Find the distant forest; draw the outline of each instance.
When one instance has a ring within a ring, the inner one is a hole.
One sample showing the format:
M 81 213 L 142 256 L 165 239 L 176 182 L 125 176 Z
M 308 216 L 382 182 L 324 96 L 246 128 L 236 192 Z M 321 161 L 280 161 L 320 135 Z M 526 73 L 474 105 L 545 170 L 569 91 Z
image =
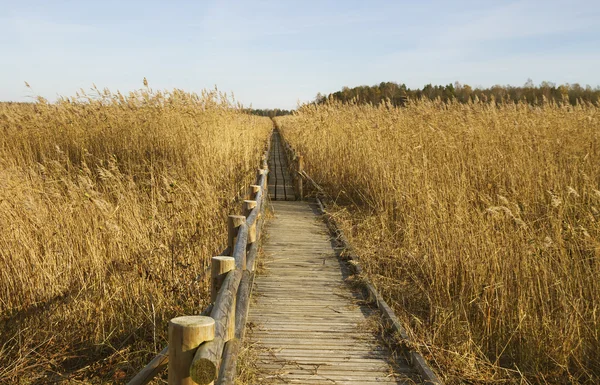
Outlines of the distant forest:
M 282 109 L 248 109 L 247 112 L 254 115 L 264 116 L 269 117 L 273 117 L 286 115 L 290 115 L 293 111 Z
M 493 99 L 497 101 L 524 101 L 536 105 L 549 101 L 561 102 L 566 101 L 574 105 L 580 101 L 592 102 L 596 104 L 600 103 L 600 87 L 593 88 L 588 85 L 584 87 L 577 83 L 558 85 L 544 81 L 537 87 L 530 79 L 522 86 L 498 85 L 488 88 L 474 88 L 468 85 L 457 83 L 445 85 L 437 85 L 427 84 L 421 89 L 412 89 L 403 84 L 392 82 L 385 82 L 371 86 L 345 87 L 341 90 L 327 95 L 318 94 L 315 100 L 316 103 L 321 104 L 330 99 L 346 102 L 354 100 L 359 103 L 369 103 L 377 105 L 384 101 L 389 100 L 394 106 L 403 105 L 407 99 L 414 99 L 427 98 L 433 100 L 439 98 L 444 101 L 456 100 L 463 103 L 478 99 L 484 101 Z

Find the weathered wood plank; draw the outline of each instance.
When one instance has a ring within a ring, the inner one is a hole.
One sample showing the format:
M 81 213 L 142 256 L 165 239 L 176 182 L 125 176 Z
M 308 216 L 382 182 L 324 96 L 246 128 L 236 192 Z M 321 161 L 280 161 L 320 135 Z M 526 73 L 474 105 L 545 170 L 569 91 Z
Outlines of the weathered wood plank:
M 318 220 L 310 204 L 303 202 L 272 202 L 275 218 L 268 224 L 268 236 L 263 249 L 267 255 L 263 261 L 263 272 L 255 277 L 253 304 L 250 309 L 249 322 L 252 327 L 249 336 L 256 345 L 268 351 L 260 353 L 257 364 L 266 382 L 281 383 L 336 383 L 358 384 L 381 383 L 400 383 L 409 378 L 418 380 L 418 376 L 407 362 L 393 363 L 389 352 L 364 325 L 367 318 L 374 310 L 361 304 L 363 299 L 361 294 L 352 290 L 344 281 L 347 274 L 336 256 L 324 224 Z M 315 373 L 311 366 L 314 362 L 320 369 Z

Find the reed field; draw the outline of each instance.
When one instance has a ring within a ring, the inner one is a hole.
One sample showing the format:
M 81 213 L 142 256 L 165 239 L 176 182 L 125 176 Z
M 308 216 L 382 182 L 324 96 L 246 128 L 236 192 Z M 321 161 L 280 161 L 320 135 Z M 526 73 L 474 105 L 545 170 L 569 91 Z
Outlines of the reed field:
M 208 303 L 208 278 L 205 273 L 211 257 L 220 253 L 227 243 L 226 216 L 233 213 L 235 201 L 245 194 L 249 183 L 253 182 L 272 123 L 269 119 L 248 115 L 228 97 L 214 90 L 197 95 L 179 91 L 153 91 L 149 87 L 127 95 L 97 90 L 53 103 L 42 100 L 27 104 L 0 104 L 0 299 L 0 383 L 114 383 L 127 381 L 166 345 L 167 320 L 179 315 L 199 314 Z
M 368 276 L 403 321 L 417 349 L 426 356 L 446 383 L 565 383 L 600 384 L 600 108 L 587 102 L 576 105 L 549 103 L 534 107 L 524 103 L 469 102 L 409 101 L 405 108 L 383 104 L 376 106 L 331 101 L 321 105 L 304 105 L 293 115 L 276 119 L 285 138 L 304 156 L 307 173 L 328 192 L 329 207 L 359 255 Z

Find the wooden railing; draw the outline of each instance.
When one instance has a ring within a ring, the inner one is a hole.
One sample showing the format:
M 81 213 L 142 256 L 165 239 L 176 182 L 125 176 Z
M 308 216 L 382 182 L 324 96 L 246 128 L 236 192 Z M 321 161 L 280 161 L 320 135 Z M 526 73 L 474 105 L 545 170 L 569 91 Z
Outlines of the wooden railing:
M 336 222 L 335 218 L 325 210 L 327 200 L 332 203 L 331 198 L 322 187 L 309 176 L 304 169 L 304 159 L 300 152 L 294 149 L 285 139 L 283 133 L 279 130 L 281 142 L 288 160 L 289 170 L 294 180 L 297 196 L 303 199 L 307 190 L 304 185 L 303 181 L 307 182 L 311 194 L 315 199 L 321 213 L 324 217 L 331 232 L 336 238 L 344 252 L 345 257 L 351 262 L 351 266 L 355 273 L 362 278 L 356 281 L 361 283 L 370 301 L 374 303 L 381 312 L 389 328 L 400 337 L 404 346 L 411 347 L 415 345 L 395 314 L 394 310 L 390 307 L 364 274 L 360 259 L 346 238 L 343 232 Z M 427 385 L 442 385 L 441 381 L 433 371 L 421 353 L 411 348 L 407 353 L 408 360 L 419 373 Z
M 254 277 L 255 264 L 262 228 L 268 193 L 267 189 L 268 167 L 271 140 L 269 136 L 255 184 L 249 186 L 249 200 L 244 200 L 242 209 L 243 215 L 229 215 L 228 220 L 228 245 L 222 255 L 213 257 L 211 263 L 211 305 L 198 316 L 185 316 L 172 319 L 169 323 L 168 336 L 168 346 L 162 351 L 130 381 L 128 385 L 137 385 L 146 384 L 168 366 L 168 385 L 206 384 L 229 385 L 233 384 L 236 371 L 238 353 L 244 336 L 249 304 L 249 299 Z

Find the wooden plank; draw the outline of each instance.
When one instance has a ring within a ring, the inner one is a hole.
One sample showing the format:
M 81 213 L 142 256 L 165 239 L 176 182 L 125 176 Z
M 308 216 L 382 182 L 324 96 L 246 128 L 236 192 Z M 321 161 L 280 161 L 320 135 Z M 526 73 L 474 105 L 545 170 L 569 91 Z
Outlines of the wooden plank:
M 397 379 L 392 375 L 388 373 L 380 373 L 377 375 L 369 374 L 367 378 L 358 374 L 352 374 L 352 372 L 335 374 L 326 374 L 322 375 L 318 374 L 313 374 L 310 372 L 305 372 L 301 373 L 277 373 L 276 376 L 272 375 L 274 377 L 278 377 L 284 379 L 286 383 L 293 383 L 292 380 L 303 381 L 301 383 L 308 383 L 305 381 L 324 380 L 329 384 L 341 384 L 345 383 L 358 384 L 363 384 L 368 380 L 372 381 L 379 384 L 384 383 L 397 384 Z M 270 377 L 262 377 L 266 379 Z
M 387 384 L 399 384 L 403 385 L 406 384 L 415 385 L 415 382 L 409 379 L 383 380 L 370 380 L 362 379 L 361 381 L 349 380 L 350 381 L 342 380 L 333 380 L 319 377 L 310 379 L 302 378 L 291 378 L 274 375 L 275 376 L 266 377 L 259 379 L 270 385 L 287 384 L 319 385 L 362 385 Z
M 285 361 L 292 361 L 302 363 L 332 363 L 337 362 L 374 363 L 378 363 L 382 361 L 390 362 L 391 358 L 383 354 L 372 354 L 371 356 L 365 357 L 359 354 L 352 353 L 350 352 L 341 356 L 335 356 L 325 353 L 317 352 L 313 355 L 306 354 L 302 355 L 300 352 L 296 351 L 295 354 L 276 352 L 260 352 L 256 355 L 262 360 L 263 359 L 276 362 Z M 407 364 L 407 360 L 399 360 L 403 364 Z
M 292 359 L 312 358 L 317 359 L 330 358 L 335 357 L 341 360 L 345 359 L 349 360 L 354 359 L 381 359 L 386 360 L 390 357 L 386 350 L 373 351 L 369 350 L 350 350 L 342 352 L 330 349 L 322 349 L 318 350 L 312 349 L 302 349 L 282 348 L 280 349 L 272 349 L 268 354 L 275 359 L 279 357 L 283 358 Z
M 275 322 L 277 321 L 272 317 L 268 317 L 271 315 L 275 317 L 279 320 L 285 320 L 285 322 L 292 321 L 301 321 L 305 319 L 310 319 L 312 323 L 317 320 L 322 320 L 322 322 L 330 321 L 333 316 L 336 321 L 346 323 L 359 324 L 364 321 L 364 315 L 353 312 L 346 311 L 342 312 L 334 311 L 336 312 L 327 311 L 329 308 L 319 309 L 324 312 L 322 314 L 316 313 L 293 313 L 290 316 L 283 311 L 270 313 L 269 316 L 265 315 L 256 315 L 257 319 L 263 320 L 262 322 L 270 321 Z M 349 331 L 340 331 L 344 333 Z
M 349 339 L 347 338 L 358 340 L 363 339 L 367 339 L 370 337 L 365 337 L 364 334 L 359 331 L 355 331 L 347 332 L 349 331 L 340 332 L 338 331 L 334 333 L 329 331 L 325 332 L 315 332 L 317 331 L 311 333 L 311 335 L 318 339 L 329 338 L 333 339 L 344 338 Z M 268 337 L 275 336 L 275 337 L 280 336 L 288 337 L 292 339 L 297 338 L 304 338 L 305 336 L 303 332 L 301 331 L 290 333 L 286 331 L 278 330 L 276 331 L 272 331 L 267 334 Z M 261 337 L 267 333 L 260 334 L 255 331 L 253 335 L 257 339 Z

